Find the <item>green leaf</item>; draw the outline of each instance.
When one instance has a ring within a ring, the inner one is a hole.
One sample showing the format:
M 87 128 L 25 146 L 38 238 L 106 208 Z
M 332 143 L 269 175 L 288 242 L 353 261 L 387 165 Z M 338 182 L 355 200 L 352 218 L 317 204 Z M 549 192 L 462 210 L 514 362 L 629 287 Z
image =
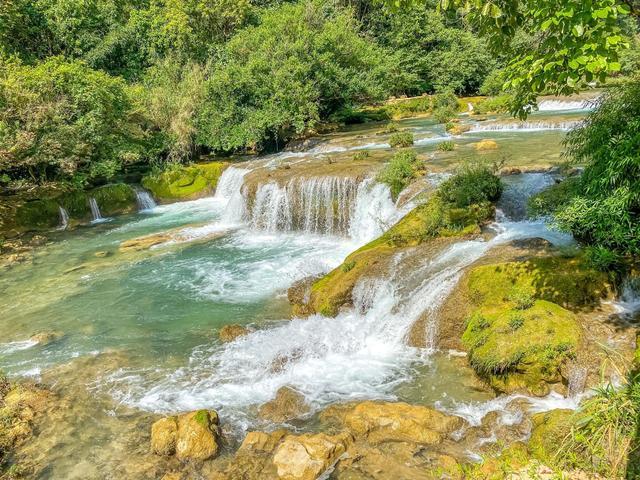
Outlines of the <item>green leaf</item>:
M 580 24 L 576 25 L 574 25 L 572 31 L 574 36 L 579 37 L 581 37 L 584 33 L 584 27 Z

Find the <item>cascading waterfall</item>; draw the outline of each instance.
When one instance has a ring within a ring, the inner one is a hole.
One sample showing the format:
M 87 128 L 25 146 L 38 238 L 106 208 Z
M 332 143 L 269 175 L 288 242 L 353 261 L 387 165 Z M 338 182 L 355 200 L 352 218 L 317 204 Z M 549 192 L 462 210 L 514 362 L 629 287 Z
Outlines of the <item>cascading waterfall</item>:
M 411 365 L 424 360 L 424 354 L 434 350 L 438 326 L 436 312 L 450 294 L 466 268 L 482 257 L 490 249 L 517 239 L 540 237 L 555 243 L 568 242 L 571 238 L 548 230 L 542 222 L 515 222 L 505 221 L 494 225 L 495 235 L 490 241 L 474 240 L 460 241 L 430 256 L 419 259 L 406 254 L 398 254 L 385 278 L 361 278 L 352 292 L 353 308 L 341 311 L 335 319 L 316 314 L 304 319 L 297 318 L 272 328 L 261 329 L 225 345 L 206 346 L 194 352 L 188 367 L 173 373 L 151 387 L 141 385 L 138 391 L 129 388 L 122 401 L 153 411 L 190 410 L 204 406 L 221 408 L 223 414 L 233 417 L 235 422 L 242 423 L 247 414 L 245 407 L 270 400 L 281 386 L 290 385 L 304 394 L 313 407 L 320 408 L 330 403 L 361 398 L 383 398 L 391 395 L 395 387 L 411 378 Z M 430 318 L 427 327 L 427 350 L 407 346 L 406 338 L 413 325 L 425 314 Z
M 99 207 L 95 198 L 91 197 L 89 200 L 89 203 L 92 215 L 92 222 L 96 223 L 99 222 L 103 221 L 104 219 L 101 214 Z
M 133 190 L 135 190 L 136 198 L 139 212 L 146 212 L 150 211 L 157 206 L 156 203 L 149 192 L 142 188 L 138 187 Z
M 222 215 L 222 223 L 227 224 L 237 224 L 244 221 L 246 213 L 246 200 L 242 191 L 244 182 L 244 178 L 251 170 L 233 167 L 228 167 L 222 174 L 218 182 L 215 195 L 216 199 L 228 202 Z
M 65 230 L 68 228 L 69 220 L 69 215 L 67 211 L 64 207 L 60 206 L 59 207 L 59 225 L 58 230 Z
M 331 176 L 306 178 L 301 177 L 292 179 L 283 186 L 271 182 L 259 185 L 253 199 L 249 201 L 247 189 L 241 188 L 244 172 L 235 172 L 236 178 L 232 189 L 229 181 L 229 189 L 225 195 L 230 199 L 223 216 L 223 221 L 229 223 L 247 222 L 251 228 L 269 232 L 300 232 L 308 234 L 320 234 L 346 236 L 360 242 L 365 242 L 374 238 L 380 234 L 402 215 L 408 206 L 401 211 L 396 208 L 391 198 L 389 188 L 370 179 L 359 180 L 352 177 L 335 177 Z
M 512 131 L 534 131 L 557 130 L 567 131 L 576 127 L 581 122 L 577 121 L 525 121 L 523 122 L 501 123 L 495 122 L 486 122 L 475 124 L 468 133 L 489 132 Z

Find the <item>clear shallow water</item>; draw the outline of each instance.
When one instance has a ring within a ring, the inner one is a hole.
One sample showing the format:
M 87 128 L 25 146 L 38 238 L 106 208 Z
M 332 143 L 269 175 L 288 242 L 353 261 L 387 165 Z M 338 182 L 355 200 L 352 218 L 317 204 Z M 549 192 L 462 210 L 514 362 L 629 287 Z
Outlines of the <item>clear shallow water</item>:
M 518 200 L 553 181 L 547 175 L 522 176 L 523 182 L 513 182 L 505 215 L 490 240 L 460 242 L 420 262 L 409 278 L 391 271 L 385 279 L 366 279 L 355 289 L 355 307 L 332 320 L 318 315 L 290 321 L 285 291 L 296 280 L 333 269 L 353 250 L 379 234 L 383 226 L 400 217 L 412 204 L 395 209 L 385 190 L 375 185 L 348 196 L 349 226 L 338 229 L 340 235 L 325 235 L 311 229 L 306 233 L 280 227 L 257 230 L 241 192 L 243 171 L 232 173 L 214 198 L 156 207 L 148 211 L 58 235 L 60 240 L 38 252 L 33 264 L 20 265 L 0 276 L 0 311 L 4 312 L 0 337 L 0 364 L 11 375 L 34 376 L 56 384 L 61 371 L 65 382 L 100 396 L 101 415 L 127 418 L 139 411 L 173 412 L 202 407 L 218 408 L 231 429 L 240 430 L 255 424 L 255 407 L 271 398 L 282 384 L 296 386 L 316 410 L 333 402 L 361 398 L 398 398 L 450 409 L 481 411 L 488 395 L 465 384 L 470 375 L 448 356 L 406 346 L 404 339 L 413 322 L 424 313 L 436 308 L 452 289 L 465 268 L 491 248 L 516 238 L 542 236 L 560 244 L 570 239 L 546 229 L 542 222 L 520 222 L 522 207 Z M 495 138 L 501 149 L 484 156 L 508 155 L 518 166 L 553 162 L 559 158 L 562 131 L 497 131 L 470 133 L 455 138 L 456 152 L 435 154 L 426 165 L 436 171 L 449 170 L 458 162 L 478 156 L 472 144 L 483 138 Z M 318 162 L 329 157 L 348 160 L 355 150 L 368 148 L 374 161 L 388 159 L 391 153 L 375 125 L 326 136 L 326 144 L 295 155 L 281 154 L 249 162 L 242 167 L 272 169 L 281 161 Z M 69 431 L 57 432 L 51 447 L 58 453 L 52 464 L 58 478 L 67 478 L 76 459 L 90 458 L 86 440 L 69 437 Z M 404 120 L 401 125 L 415 130 L 419 152 L 432 155 L 445 132 L 427 119 Z M 148 234 L 175 232 L 175 241 L 141 252 L 118 252 L 121 242 Z M 251 324 L 257 331 L 230 344 L 220 345 L 217 330 L 230 323 Z M 115 430 L 101 434 L 107 446 L 118 433 L 122 421 L 90 423 L 83 414 L 67 420 L 76 429 L 100 430 L 111 424 Z M 290 196 L 319 191 L 311 187 L 288 191 L 281 188 L 267 211 L 278 216 L 292 205 Z M 36 344 L 28 338 L 42 331 L 59 332 L 61 338 L 47 345 Z M 108 470 L 126 454 L 117 452 L 104 459 L 101 468 Z M 103 472 L 88 469 L 77 478 L 104 478 Z M 319 190 L 330 202 L 333 182 Z M 433 338 L 437 324 L 430 323 L 426 338 Z M 403 272 L 404 257 L 399 256 L 396 272 Z M 93 409 L 89 401 L 74 408 Z M 46 370 L 59 364 L 62 370 Z

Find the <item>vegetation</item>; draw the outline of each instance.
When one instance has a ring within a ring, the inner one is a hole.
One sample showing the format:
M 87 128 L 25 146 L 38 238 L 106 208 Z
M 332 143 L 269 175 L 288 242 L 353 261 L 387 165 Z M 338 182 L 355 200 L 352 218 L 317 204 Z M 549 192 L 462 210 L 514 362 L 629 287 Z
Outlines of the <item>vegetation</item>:
M 395 200 L 403 189 L 415 178 L 418 167 L 418 163 L 417 154 L 412 150 L 402 150 L 394 155 L 390 161 L 378 175 L 377 180 L 388 185 L 391 191 L 392 197 Z
M 413 133 L 404 131 L 406 132 L 397 132 L 392 134 L 389 139 L 389 145 L 393 148 L 404 148 L 412 146 L 414 142 L 414 138 Z
M 583 175 L 571 178 L 532 199 L 531 203 L 533 211 L 540 214 L 552 213 L 559 227 L 570 232 L 580 241 L 597 249 L 592 251 L 603 261 L 608 257 L 607 263 L 615 264 L 615 255 L 638 255 L 640 251 L 640 159 L 637 154 L 640 143 L 640 124 L 637 117 L 640 112 L 640 81 L 634 80 L 626 85 L 615 88 L 606 94 L 599 108 L 590 114 L 583 124 L 568 134 L 566 141 L 566 154 L 572 163 L 585 166 Z
M 455 143 L 452 141 L 443 141 L 438 144 L 437 147 L 439 151 L 446 152 L 453 151 L 455 148 Z

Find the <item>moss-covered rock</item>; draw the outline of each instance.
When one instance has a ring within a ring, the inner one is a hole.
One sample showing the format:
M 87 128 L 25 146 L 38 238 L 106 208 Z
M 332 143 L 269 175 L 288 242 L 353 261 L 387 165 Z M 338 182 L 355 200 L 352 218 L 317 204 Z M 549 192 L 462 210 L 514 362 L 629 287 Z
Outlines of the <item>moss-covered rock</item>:
M 95 198 L 103 216 L 107 217 L 134 212 L 137 210 L 137 205 L 136 194 L 133 188 L 127 184 L 116 184 L 106 185 L 87 192 L 86 196 L 89 198 Z
M 494 209 L 490 202 L 463 208 L 454 208 L 441 200 L 439 196 L 434 195 L 429 201 L 413 210 L 379 238 L 362 247 L 347 257 L 343 264 L 313 284 L 311 288 L 310 300 L 305 309 L 298 306 L 296 311 L 313 311 L 328 316 L 335 316 L 341 306 L 349 304 L 351 300 L 351 293 L 359 278 L 366 274 L 374 274 L 377 268 L 383 267 L 391 256 L 400 248 L 416 246 L 439 237 L 458 237 L 479 233 L 481 224 L 493 217 Z
M 219 179 L 223 171 L 228 165 L 226 162 L 209 162 L 211 163 L 196 164 L 184 166 L 177 166 L 160 173 L 150 174 L 144 177 L 141 184 L 152 193 L 154 197 L 161 201 L 182 200 L 188 200 L 203 197 L 214 193 Z
M 15 224 L 19 229 L 28 231 L 39 230 L 45 230 L 55 228 L 59 222 L 59 205 L 55 200 L 47 199 L 38 199 L 40 200 L 29 201 L 24 203 L 18 207 L 15 213 Z
M 528 445 L 529 450 L 534 457 L 550 466 L 556 463 L 554 458 L 561 448 L 563 441 L 569 433 L 571 429 L 573 414 L 573 410 L 562 409 L 558 409 L 547 412 L 537 414 L 532 417 L 533 426 Z
M 549 392 L 549 384 L 564 382 L 561 372 L 564 364 L 575 357 L 581 344 L 581 330 L 575 315 L 571 310 L 578 310 L 592 306 L 609 293 L 606 276 L 585 267 L 579 258 L 544 257 L 522 262 L 512 262 L 476 267 L 467 275 L 462 287 L 467 289 L 471 310 L 462 339 L 465 346 L 469 351 L 469 361 L 474 370 L 496 390 L 502 392 L 525 390 L 541 396 Z

